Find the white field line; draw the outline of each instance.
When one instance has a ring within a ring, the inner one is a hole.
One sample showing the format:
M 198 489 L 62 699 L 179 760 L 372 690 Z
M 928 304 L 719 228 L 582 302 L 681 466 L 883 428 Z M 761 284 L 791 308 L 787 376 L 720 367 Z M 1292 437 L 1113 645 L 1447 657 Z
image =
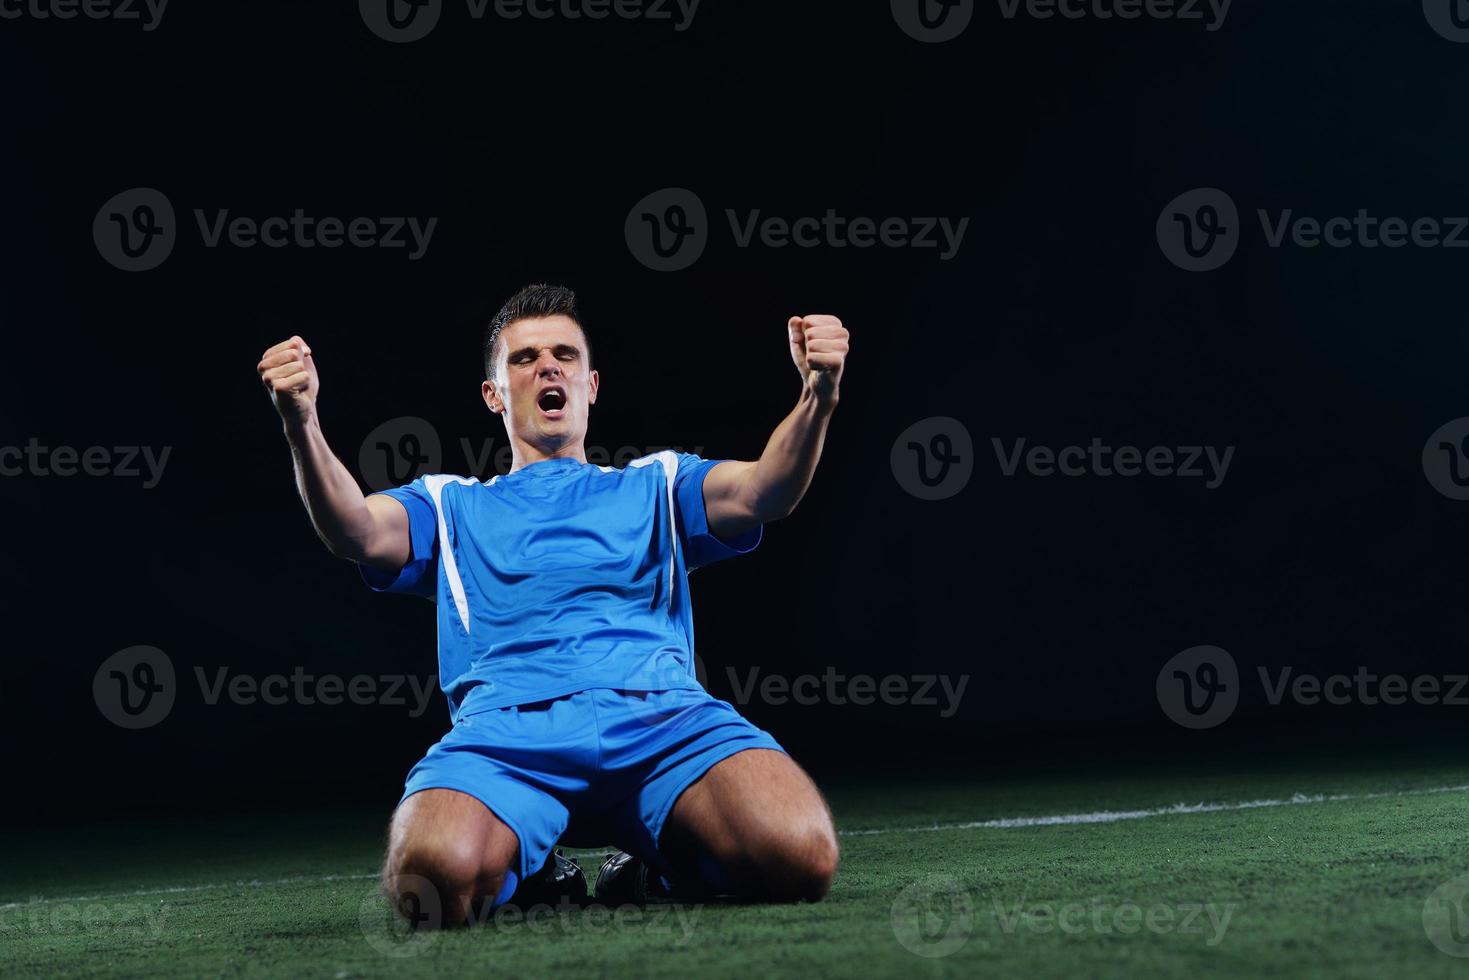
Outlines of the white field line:
M 887 834 L 979 829 L 1004 829 L 1063 825 L 1108 823 L 1160 816 L 1238 811 L 1264 808 L 1333 802 L 1371 800 L 1469 791 L 1469 784 L 1387 792 L 1354 794 L 1295 794 L 1289 798 L 1271 798 L 1230 803 L 1175 804 L 1167 807 L 1121 811 L 1102 811 L 1044 816 L 1001 818 L 972 822 L 905 827 L 839 831 L 839 836 L 866 836 Z
M 1088 812 L 1041 816 L 1000 818 L 960 823 L 838 831 L 840 837 L 854 837 L 958 830 L 1001 829 L 1107 823 L 1163 816 L 1226 812 L 1311 804 L 1396 798 L 1462 792 L 1469 792 L 1469 784 L 1396 791 L 1354 794 L 1295 794 L 1288 798 L 1269 798 L 1229 803 L 1178 804 L 1150 809 Z M 232 882 L 160 887 L 101 895 L 58 897 L 35 897 L 29 901 L 0 904 L 0 912 L 40 904 L 127 899 L 222 890 L 269 887 L 296 884 L 375 880 L 379 876 L 374 873 L 292 877 L 269 880 L 240 880 Z M 564 850 L 572 856 L 603 856 L 610 848 Z

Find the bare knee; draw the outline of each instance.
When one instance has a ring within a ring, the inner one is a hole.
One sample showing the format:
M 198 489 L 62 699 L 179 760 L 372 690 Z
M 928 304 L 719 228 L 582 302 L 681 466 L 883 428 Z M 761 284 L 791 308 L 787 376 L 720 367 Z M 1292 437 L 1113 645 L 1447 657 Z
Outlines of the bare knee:
M 441 925 L 451 927 L 461 924 L 467 917 L 476 899 L 497 895 L 505 880 L 507 866 L 490 863 L 472 844 L 438 836 L 408 841 L 390 857 L 384 869 L 383 882 L 386 894 L 400 915 L 431 928 Z
M 660 844 L 673 863 L 687 867 L 702 859 L 714 863 L 713 873 L 703 874 L 708 882 L 748 897 L 770 901 L 818 901 L 830 891 L 836 874 L 840 851 L 830 812 L 811 779 L 786 754 L 763 749 L 735 754 L 714 767 L 681 798 L 673 812 L 674 820 Z
M 747 840 L 741 853 L 725 855 L 724 865 L 738 882 L 740 892 L 763 900 L 776 902 L 819 901 L 828 893 L 835 879 L 839 858 L 837 839 L 829 820 L 823 815 L 822 819 L 769 831 L 756 840 Z
M 515 836 L 495 832 L 505 826 L 491 816 L 492 824 L 484 824 L 471 809 L 472 820 L 461 819 L 445 806 L 409 804 L 395 817 L 383 877 L 384 891 L 397 912 L 420 928 L 454 927 L 468 921 L 479 902 L 497 897 L 516 854 Z
M 823 819 L 801 829 L 795 830 L 782 842 L 776 862 L 776 873 L 767 878 L 773 887 L 772 897 L 782 901 L 818 901 L 826 896 L 835 880 L 839 859 L 839 848 L 834 830 L 829 820 Z

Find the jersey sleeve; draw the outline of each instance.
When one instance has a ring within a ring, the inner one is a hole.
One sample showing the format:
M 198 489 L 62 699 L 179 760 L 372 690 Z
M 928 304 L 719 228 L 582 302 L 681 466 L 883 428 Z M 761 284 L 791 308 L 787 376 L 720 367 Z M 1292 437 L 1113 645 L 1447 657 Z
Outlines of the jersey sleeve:
M 702 486 L 709 470 L 724 460 L 707 460 L 693 454 L 677 453 L 678 464 L 674 479 L 674 495 L 679 541 L 685 557 L 685 564 L 688 571 L 728 558 L 748 553 L 757 547 L 763 537 L 763 525 L 759 525 L 727 541 L 709 530 Z
M 363 564 L 357 565 L 362 577 L 368 586 L 376 591 L 404 593 L 432 599 L 436 597 L 438 557 L 437 512 L 434 500 L 426 488 L 423 477 L 409 484 L 381 492 L 401 502 L 408 514 L 410 534 L 410 558 L 397 573 Z

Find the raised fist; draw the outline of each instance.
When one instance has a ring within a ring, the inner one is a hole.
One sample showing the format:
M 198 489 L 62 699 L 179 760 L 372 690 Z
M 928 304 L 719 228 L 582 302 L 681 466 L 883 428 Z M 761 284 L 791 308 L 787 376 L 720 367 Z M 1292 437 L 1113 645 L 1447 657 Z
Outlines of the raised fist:
M 319 378 L 309 345 L 300 336 L 296 336 L 272 347 L 265 352 L 258 366 L 260 378 L 273 400 L 280 415 L 287 423 L 302 423 L 312 417 L 319 388 Z
M 822 401 L 835 400 L 849 347 L 849 332 L 837 317 L 829 315 L 810 315 L 803 317 L 792 317 L 787 324 L 792 357 L 807 387 Z

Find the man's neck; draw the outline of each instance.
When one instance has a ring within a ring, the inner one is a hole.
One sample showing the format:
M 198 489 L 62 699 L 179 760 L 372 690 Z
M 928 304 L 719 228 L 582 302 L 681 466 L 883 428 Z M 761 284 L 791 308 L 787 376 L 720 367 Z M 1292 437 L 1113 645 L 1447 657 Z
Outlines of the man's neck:
M 539 462 L 556 459 L 573 459 L 583 464 L 587 463 L 584 442 L 572 443 L 551 452 L 529 444 L 514 443 L 512 462 L 509 472 L 513 473 L 529 465 Z

